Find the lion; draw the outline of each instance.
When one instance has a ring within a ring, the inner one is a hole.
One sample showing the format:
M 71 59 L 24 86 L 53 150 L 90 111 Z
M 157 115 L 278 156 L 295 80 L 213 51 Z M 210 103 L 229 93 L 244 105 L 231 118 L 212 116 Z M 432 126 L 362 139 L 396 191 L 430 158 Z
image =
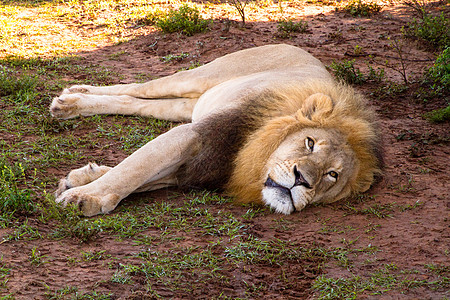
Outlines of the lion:
M 183 123 L 149 142 L 113 168 L 92 163 L 70 172 L 60 183 L 56 192 L 56 202 L 66 205 L 73 203 L 87 216 L 112 212 L 121 200 L 132 193 L 150 191 L 167 187 L 221 189 L 240 203 L 266 204 L 277 213 L 290 214 L 314 203 L 330 203 L 368 190 L 382 169 L 381 142 L 376 115 L 363 96 L 347 85 L 335 81 L 320 61 L 304 50 L 290 45 L 280 44 L 251 48 L 226 55 L 200 67 L 139 84 L 125 84 L 101 87 L 84 85 L 73 86 L 64 90 L 60 96 L 53 99 L 49 110 L 54 117 L 63 119 L 100 114 L 138 115 L 174 121 Z

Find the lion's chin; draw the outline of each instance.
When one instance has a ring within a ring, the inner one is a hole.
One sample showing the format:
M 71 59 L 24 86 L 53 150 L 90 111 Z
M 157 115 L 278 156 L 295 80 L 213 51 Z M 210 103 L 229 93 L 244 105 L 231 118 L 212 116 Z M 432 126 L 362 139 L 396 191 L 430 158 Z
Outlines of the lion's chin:
M 290 195 L 277 188 L 265 187 L 262 191 L 262 196 L 264 203 L 274 209 L 278 213 L 282 213 L 288 215 L 295 211 L 295 208 L 293 204 L 292 199 Z
M 303 191 L 304 188 L 297 186 L 293 188 L 288 192 L 283 189 L 267 186 L 262 189 L 262 198 L 264 203 L 274 209 L 277 213 L 290 214 L 295 211 L 299 211 L 303 209 L 308 203 L 307 198 Z

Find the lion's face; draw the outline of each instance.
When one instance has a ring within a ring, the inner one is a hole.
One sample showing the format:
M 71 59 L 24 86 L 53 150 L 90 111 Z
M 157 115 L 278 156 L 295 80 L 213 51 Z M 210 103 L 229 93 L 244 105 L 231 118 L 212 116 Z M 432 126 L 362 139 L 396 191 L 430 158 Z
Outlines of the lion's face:
M 351 195 L 367 191 L 374 181 L 374 177 L 379 173 L 382 162 L 379 150 L 379 141 L 372 110 L 362 106 L 362 100 L 347 87 L 337 88 L 337 93 L 330 92 L 331 97 L 318 92 L 306 98 L 292 96 L 291 99 L 301 99 L 301 107 L 293 114 L 271 118 L 252 135 L 239 153 L 234 163 L 235 168 L 228 186 L 229 191 L 243 202 L 261 202 L 267 204 L 278 212 L 287 214 L 301 210 L 307 205 L 313 203 L 330 203 Z
M 264 202 L 278 212 L 288 214 L 296 210 L 302 210 L 307 204 L 321 202 L 334 201 L 347 196 L 350 192 L 347 186 L 347 181 L 354 175 L 356 162 L 355 155 L 338 131 L 315 128 L 307 128 L 289 135 L 272 154 L 267 162 L 262 180 L 265 184 L 262 188 L 262 197 Z

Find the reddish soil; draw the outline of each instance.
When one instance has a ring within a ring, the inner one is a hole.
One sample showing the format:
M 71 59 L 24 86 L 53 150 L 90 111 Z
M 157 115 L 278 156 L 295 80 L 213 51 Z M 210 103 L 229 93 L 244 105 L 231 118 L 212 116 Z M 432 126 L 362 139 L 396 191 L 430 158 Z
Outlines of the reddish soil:
M 384 137 L 386 167 L 384 176 L 364 199 L 352 199 L 326 206 L 310 207 L 301 212 L 288 216 L 265 213 L 245 222 L 241 217 L 246 208 L 225 204 L 208 207 L 212 212 L 229 211 L 248 226 L 248 233 L 263 240 L 280 239 L 306 247 L 361 249 L 375 247 L 379 250 L 375 254 L 365 251 L 349 253 L 352 267 L 343 267 L 335 263 L 328 263 L 319 271 L 314 267 L 324 261 L 293 260 L 289 265 L 244 264 L 240 266 L 231 265 L 221 273 L 229 279 L 226 285 L 209 281 L 203 285 L 194 274 L 184 274 L 187 281 L 197 282 L 190 293 L 177 293 L 155 283 L 151 288 L 164 298 L 212 298 L 221 295 L 235 297 L 290 299 L 317 298 L 310 286 L 320 273 L 330 278 L 349 278 L 354 275 L 364 278 L 381 268 L 394 264 L 398 275 L 407 273 L 410 279 L 432 281 L 445 276 L 448 278 L 450 247 L 449 212 L 450 206 L 450 170 L 449 123 L 433 124 L 424 119 L 423 114 L 437 107 L 443 107 L 443 102 L 422 103 L 414 98 L 419 84 L 412 83 L 410 89 L 402 93 L 381 95 L 375 92 L 382 84 L 370 83 L 354 87 L 362 90 L 378 110 Z M 206 63 L 222 55 L 250 47 L 276 43 L 286 43 L 302 47 L 329 65 L 334 60 L 356 59 L 356 64 L 364 73 L 369 55 L 396 63 L 398 55 L 389 46 L 388 36 L 401 39 L 400 29 L 412 16 L 412 10 L 402 6 L 386 6 L 380 14 L 367 18 L 356 18 L 334 11 L 334 7 L 296 4 L 291 9 L 291 17 L 303 17 L 308 21 L 310 30 L 305 34 L 294 34 L 288 39 L 276 38 L 277 23 L 265 20 L 248 22 L 246 28 L 241 28 L 233 21 L 228 29 L 225 21 L 216 16 L 210 31 L 190 37 L 177 34 L 161 34 L 149 26 L 144 34 L 126 43 L 102 47 L 94 51 L 76 53 L 87 61 L 106 67 L 120 74 L 122 79 L 111 79 L 115 83 L 126 83 L 136 81 L 136 75 L 146 73 L 148 79 L 168 75 L 195 62 Z M 46 238 L 30 241 L 13 241 L 2 243 L 0 247 L 2 258 L 12 270 L 7 283 L 8 290 L 16 299 L 51 298 L 44 293 L 75 285 L 81 293 L 92 291 L 114 293 L 116 299 L 148 299 L 152 298 L 144 279 L 136 275 L 132 285 L 111 284 L 110 279 L 121 264 L 137 262 L 131 255 L 140 251 L 147 246 L 138 246 L 128 239 L 119 240 L 111 234 L 102 233 L 93 241 L 83 243 L 70 239 L 55 240 Z M 380 297 L 364 293 L 359 298 L 407 299 L 442 299 L 450 297 L 448 281 L 446 286 L 435 289 L 423 286 L 387 289 Z M 433 61 L 436 54 L 414 42 L 404 40 L 408 73 L 414 82 Z M 174 192 L 165 190 L 148 194 L 132 196 L 115 213 L 120 213 L 125 206 L 150 197 L 152 202 L 165 201 L 169 195 L 174 199 L 174 206 L 183 204 L 183 196 L 174 197 Z M 183 245 L 205 245 L 214 238 L 198 234 L 194 231 L 183 241 Z M 270 286 L 265 295 L 245 295 L 245 282 L 257 285 L 262 282 Z M 114 259 L 80 261 L 81 253 L 103 250 Z M 48 262 L 38 267 L 29 263 L 28 257 L 32 247 L 37 247 Z M 126 156 L 122 153 L 92 153 L 97 157 L 107 159 L 109 164 L 117 163 Z M 187 58 L 168 63 L 161 62 L 160 57 L 183 52 L 192 54 Z M 52 225 L 29 219 L 43 233 L 51 232 Z M 387 79 L 400 83 L 402 79 L 394 70 L 386 69 Z M 440 265 L 445 272 L 438 276 L 429 270 L 425 265 Z M 171 249 L 176 242 L 158 243 L 158 250 Z M 158 238 L 162 232 L 156 229 L 143 232 L 147 236 Z M 300 279 L 286 285 L 279 279 L 283 277 Z M 354 56 L 355 45 L 362 47 L 364 53 Z M 0 236 L 11 233 L 11 229 L 0 229 Z M 70 257 L 78 258 L 78 262 L 72 265 L 67 262 Z M 375 207 L 379 213 L 378 217 L 368 211 Z M 113 60 L 111 54 L 124 53 Z M 60 170 L 48 170 L 58 174 L 65 173 Z M 107 264 L 117 265 L 108 269 Z

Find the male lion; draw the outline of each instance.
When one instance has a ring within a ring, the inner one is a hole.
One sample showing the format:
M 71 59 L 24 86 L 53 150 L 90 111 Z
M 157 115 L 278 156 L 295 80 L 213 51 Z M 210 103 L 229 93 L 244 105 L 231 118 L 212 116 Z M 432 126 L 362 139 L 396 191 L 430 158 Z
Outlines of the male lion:
M 59 184 L 56 201 L 65 205 L 75 202 L 86 216 L 111 212 L 120 201 L 132 193 L 153 190 L 171 186 L 213 188 L 222 188 L 242 203 L 264 203 L 280 213 L 289 214 L 311 203 L 329 203 L 369 189 L 381 167 L 380 144 L 374 111 L 368 107 L 362 96 L 349 87 L 335 82 L 320 61 L 301 49 L 287 45 L 269 45 L 241 51 L 227 55 L 201 67 L 141 84 L 128 84 L 105 87 L 73 86 L 54 99 L 50 107 L 53 117 L 65 119 L 96 114 L 132 114 L 176 121 L 192 121 L 174 128 L 151 141 L 113 168 L 93 164 L 71 171 Z

